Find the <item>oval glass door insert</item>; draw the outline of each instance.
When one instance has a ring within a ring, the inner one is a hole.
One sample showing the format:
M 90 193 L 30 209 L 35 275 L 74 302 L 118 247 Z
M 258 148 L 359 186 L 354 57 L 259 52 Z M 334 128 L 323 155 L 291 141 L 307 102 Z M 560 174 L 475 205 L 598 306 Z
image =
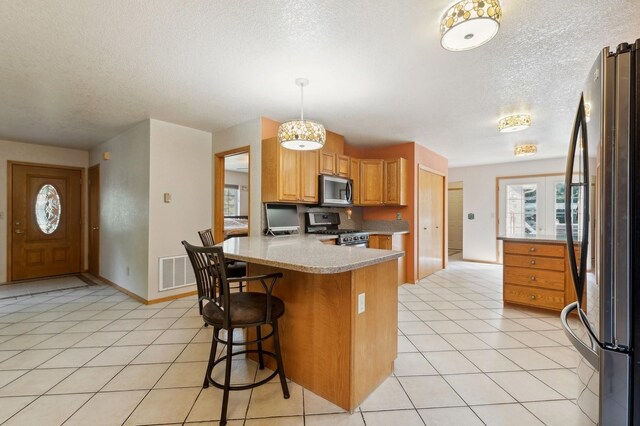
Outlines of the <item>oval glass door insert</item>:
M 35 207 L 36 220 L 39 227 L 44 234 L 52 234 L 58 228 L 61 215 L 61 206 L 59 194 L 53 185 L 49 184 L 45 184 L 39 190 L 36 198 Z

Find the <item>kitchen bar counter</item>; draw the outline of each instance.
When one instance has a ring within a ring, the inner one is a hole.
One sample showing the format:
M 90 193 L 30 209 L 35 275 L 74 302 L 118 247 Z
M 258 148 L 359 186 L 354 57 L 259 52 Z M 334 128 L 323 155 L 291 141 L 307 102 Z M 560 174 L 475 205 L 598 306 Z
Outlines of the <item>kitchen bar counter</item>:
M 264 236 L 229 239 L 222 244 L 226 257 L 250 263 L 281 268 L 296 271 L 317 274 L 331 274 L 345 272 L 372 265 L 397 259 L 403 256 L 404 252 L 398 251 L 382 250 L 343 246 L 332 246 L 320 243 L 324 240 L 336 239 L 338 235 L 301 234 L 303 235 L 271 236 Z
M 312 392 L 349 411 L 353 411 L 385 380 L 392 374 L 394 361 L 397 356 L 398 295 L 397 288 L 398 258 L 404 254 L 400 251 L 371 249 L 323 244 L 323 240 L 335 238 L 329 235 L 296 235 L 277 237 L 251 237 L 225 241 L 222 245 L 228 258 L 247 262 L 247 275 L 258 275 L 279 272 L 284 275 L 274 287 L 273 294 L 284 301 L 285 313 L 279 322 L 280 337 L 285 373 L 288 378 Z M 248 282 L 248 291 L 263 291 L 260 283 Z M 272 370 L 276 367 L 268 356 L 264 363 Z M 249 329 L 247 339 L 255 339 L 255 329 Z M 265 350 L 273 351 L 272 341 L 263 344 Z M 271 330 L 266 325 L 263 336 Z M 255 353 L 249 356 L 256 361 Z

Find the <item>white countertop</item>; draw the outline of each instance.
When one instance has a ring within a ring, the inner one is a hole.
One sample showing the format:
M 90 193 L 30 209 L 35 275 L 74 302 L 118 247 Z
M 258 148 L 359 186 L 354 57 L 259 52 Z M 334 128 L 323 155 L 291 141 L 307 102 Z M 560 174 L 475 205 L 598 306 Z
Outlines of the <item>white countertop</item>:
M 302 234 L 304 235 L 275 236 L 255 236 L 229 239 L 222 244 L 226 257 L 231 259 L 303 272 L 319 274 L 329 274 L 349 271 L 403 257 L 404 252 L 400 251 L 373 249 L 323 244 L 322 240 L 336 239 L 336 236 Z

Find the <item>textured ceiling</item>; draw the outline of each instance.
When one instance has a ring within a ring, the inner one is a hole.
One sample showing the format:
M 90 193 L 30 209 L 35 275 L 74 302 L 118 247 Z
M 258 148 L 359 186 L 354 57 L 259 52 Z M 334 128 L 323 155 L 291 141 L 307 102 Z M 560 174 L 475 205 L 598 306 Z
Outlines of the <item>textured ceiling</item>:
M 368 145 L 414 140 L 450 158 L 451 166 L 511 161 L 514 143 L 528 140 L 539 144 L 538 158 L 565 156 L 574 113 L 583 81 L 600 48 L 640 37 L 640 11 L 637 0 L 503 0 L 504 22 L 496 38 L 481 48 L 466 52 L 448 52 L 439 47 L 438 18 L 453 0 L 280 0 L 137 0 L 62 0 L 1 0 L 0 5 L 0 138 L 89 149 L 148 116 L 208 131 L 219 130 L 263 115 L 280 121 L 297 116 L 299 95 L 293 79 L 302 75 L 312 81 L 305 94 L 307 116 L 344 135 L 351 144 Z M 531 111 L 535 123 L 530 130 L 503 136 L 496 131 L 497 120 L 506 113 Z

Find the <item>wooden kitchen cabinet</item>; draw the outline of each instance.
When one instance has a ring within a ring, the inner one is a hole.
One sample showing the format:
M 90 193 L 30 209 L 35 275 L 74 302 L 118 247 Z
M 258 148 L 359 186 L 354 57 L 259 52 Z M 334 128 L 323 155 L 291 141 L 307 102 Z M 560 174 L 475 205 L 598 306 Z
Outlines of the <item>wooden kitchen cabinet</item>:
M 369 238 L 369 248 L 372 248 L 388 250 L 406 251 L 406 234 L 380 235 L 371 234 Z M 398 285 L 406 284 L 406 253 L 405 256 L 398 259 Z
M 284 148 L 277 142 L 277 138 L 271 138 L 262 141 L 262 202 L 271 202 L 318 203 L 318 151 L 297 151 Z
M 332 152 L 321 150 L 320 153 L 320 163 L 319 174 L 334 175 L 336 174 L 336 169 L 335 154 Z
M 530 242 L 512 241 L 505 240 L 503 246 L 504 250 L 503 285 L 503 298 L 505 302 L 559 311 L 563 309 L 566 305 L 577 299 L 573 284 L 569 266 L 567 249 L 565 243 L 546 243 L 542 241 L 534 240 Z
M 353 203 L 356 207 L 360 205 L 360 160 L 358 159 L 350 158 L 350 173 L 349 177 L 353 182 L 353 188 L 352 186 L 353 194 Z
M 360 159 L 360 205 L 366 206 L 375 205 L 382 205 L 384 200 L 384 187 L 383 183 L 384 179 L 384 160 L 372 159 Z
M 345 155 L 335 154 L 335 171 L 336 175 L 345 178 L 349 178 L 350 174 L 350 157 Z
M 384 192 L 383 201 L 385 205 L 394 205 L 403 206 L 407 205 L 407 186 L 408 180 L 407 171 L 407 160 L 403 158 L 396 158 L 398 159 L 384 160 Z

